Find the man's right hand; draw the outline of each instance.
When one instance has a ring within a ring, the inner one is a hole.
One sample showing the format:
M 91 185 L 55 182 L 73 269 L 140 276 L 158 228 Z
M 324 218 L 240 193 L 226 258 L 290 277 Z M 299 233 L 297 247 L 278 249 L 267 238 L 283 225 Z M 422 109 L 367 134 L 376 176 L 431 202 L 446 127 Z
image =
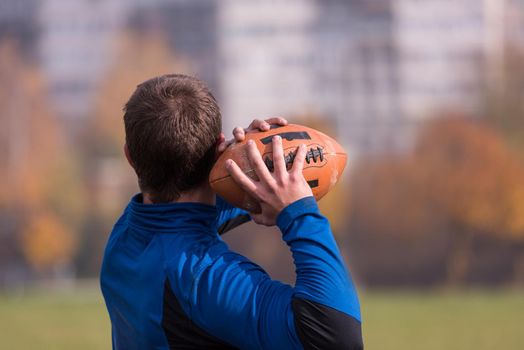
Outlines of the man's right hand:
M 256 223 L 270 226 L 275 225 L 278 215 L 285 207 L 298 200 L 313 195 L 311 189 L 307 183 L 302 173 L 306 154 L 307 151 L 305 145 L 301 145 L 297 151 L 292 168 L 287 171 L 283 153 L 282 140 L 280 136 L 274 136 L 272 141 L 273 149 L 273 153 L 274 173 L 270 172 L 264 162 L 256 146 L 253 141 L 248 141 L 248 158 L 260 181 L 255 181 L 249 178 L 238 166 L 233 160 L 229 159 L 226 163 L 226 168 L 235 181 L 248 193 L 259 202 L 262 210 L 261 213 L 250 213 L 251 217 Z

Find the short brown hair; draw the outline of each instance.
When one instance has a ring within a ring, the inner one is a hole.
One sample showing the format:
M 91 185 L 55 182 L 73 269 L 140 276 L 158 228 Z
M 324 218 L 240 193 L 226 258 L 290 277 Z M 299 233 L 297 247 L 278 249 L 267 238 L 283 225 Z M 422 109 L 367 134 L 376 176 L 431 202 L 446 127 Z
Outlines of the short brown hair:
M 221 131 L 221 114 L 215 98 L 203 82 L 193 77 L 177 74 L 171 74 L 153 78 L 144 82 L 138 86 L 124 107 L 124 120 L 127 146 L 133 165 L 138 177 L 140 189 L 148 193 L 154 203 L 164 203 L 178 199 L 180 194 L 206 181 L 216 156 L 216 143 Z

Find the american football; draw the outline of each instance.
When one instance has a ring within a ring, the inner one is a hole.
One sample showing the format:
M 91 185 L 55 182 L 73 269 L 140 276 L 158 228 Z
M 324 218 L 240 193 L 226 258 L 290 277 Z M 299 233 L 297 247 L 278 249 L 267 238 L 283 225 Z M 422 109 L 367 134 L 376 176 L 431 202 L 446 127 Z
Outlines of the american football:
M 286 164 L 290 168 L 294 160 L 298 146 L 304 143 L 307 147 L 307 152 L 303 170 L 303 174 L 310 187 L 317 201 L 329 192 L 338 181 L 346 165 L 347 159 L 347 154 L 341 145 L 332 138 L 317 130 L 302 125 L 290 124 L 286 126 L 273 126 L 269 131 L 250 133 L 246 134 L 246 138 L 243 142 L 235 143 L 226 149 L 216 162 L 210 174 L 209 182 L 214 191 L 232 205 L 255 213 L 260 210 L 257 202 L 239 187 L 226 170 L 225 162 L 228 158 L 234 160 L 246 175 L 253 179 L 257 180 L 256 174 L 247 157 L 246 148 L 247 140 L 254 140 L 257 147 L 268 169 L 273 171 L 272 148 L 272 136 L 279 135 L 282 139 Z

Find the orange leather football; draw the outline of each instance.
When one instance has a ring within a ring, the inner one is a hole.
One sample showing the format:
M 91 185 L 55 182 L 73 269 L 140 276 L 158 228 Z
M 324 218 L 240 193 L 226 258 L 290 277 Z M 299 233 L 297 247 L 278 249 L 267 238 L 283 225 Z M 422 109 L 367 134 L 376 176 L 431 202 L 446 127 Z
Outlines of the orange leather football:
M 227 148 L 217 161 L 211 171 L 209 181 L 214 191 L 232 205 L 255 213 L 260 212 L 260 207 L 257 201 L 240 188 L 226 170 L 225 161 L 230 158 L 235 161 L 243 172 L 254 180 L 258 180 L 256 174 L 249 161 L 246 153 L 248 140 L 254 140 L 257 147 L 268 169 L 273 171 L 272 150 L 272 136 L 281 135 L 286 163 L 289 169 L 293 162 L 298 147 L 304 143 L 307 147 L 306 160 L 304 164 L 303 173 L 317 201 L 330 191 L 339 179 L 345 167 L 347 160 L 347 155 L 344 149 L 332 138 L 314 129 L 299 125 L 290 124 L 286 126 L 274 126 L 268 131 L 252 133 L 246 133 L 246 139 L 242 142 L 233 144 Z

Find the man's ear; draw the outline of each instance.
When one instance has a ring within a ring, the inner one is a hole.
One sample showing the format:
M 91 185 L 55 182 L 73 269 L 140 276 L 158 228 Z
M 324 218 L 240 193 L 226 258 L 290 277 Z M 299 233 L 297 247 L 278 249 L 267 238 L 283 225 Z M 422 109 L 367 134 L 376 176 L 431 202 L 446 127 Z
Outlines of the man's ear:
M 124 153 L 128 162 L 134 170 L 135 166 L 133 160 L 131 158 L 128 146 L 126 145 L 128 144 L 124 144 Z
M 222 134 L 221 132 L 216 141 L 215 147 L 216 151 L 216 159 L 214 160 L 218 159 L 218 158 L 223 151 L 227 148 L 227 144 L 225 140 L 225 137 L 223 133 Z
M 221 144 L 225 142 L 225 137 L 224 133 L 221 132 L 218 138 L 217 139 L 216 143 L 217 147 Z

